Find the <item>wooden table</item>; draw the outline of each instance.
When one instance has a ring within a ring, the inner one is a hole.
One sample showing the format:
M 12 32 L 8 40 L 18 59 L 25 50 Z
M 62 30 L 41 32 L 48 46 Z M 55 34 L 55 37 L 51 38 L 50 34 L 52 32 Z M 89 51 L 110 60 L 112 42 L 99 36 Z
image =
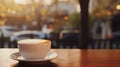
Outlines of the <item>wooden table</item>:
M 100 50 L 96 49 L 92 50 L 90 49 L 86 50 L 74 49 L 54 49 L 54 51 L 55 51 L 60 55 L 55 59 L 54 59 L 50 62 L 43 64 L 27 64 L 23 63 L 10 59 L 10 55 L 15 52 L 19 52 L 18 51 L 17 49 L 0 49 L 0 67 L 120 67 L 120 50 L 106 50 L 102 49 Z

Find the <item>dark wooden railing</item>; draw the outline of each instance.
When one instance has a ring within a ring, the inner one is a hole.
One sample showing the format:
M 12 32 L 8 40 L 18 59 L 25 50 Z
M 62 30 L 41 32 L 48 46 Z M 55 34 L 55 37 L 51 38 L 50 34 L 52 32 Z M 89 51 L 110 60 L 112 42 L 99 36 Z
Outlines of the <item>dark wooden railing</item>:
M 112 40 L 107 40 L 109 39 L 105 40 L 100 39 L 102 40 L 98 39 L 100 40 L 96 39 L 97 40 L 94 39 L 90 41 L 87 47 L 87 49 L 120 49 L 120 42 Z M 74 49 L 75 48 L 79 48 L 79 44 L 74 42 L 72 43 L 73 42 L 66 43 L 68 42 L 64 43 L 60 40 L 52 40 L 52 48 L 70 48 Z M 17 41 L 10 42 L 6 43 L 4 43 L 4 40 L 0 38 L 0 48 L 6 48 L 6 44 L 7 46 L 7 48 L 17 48 Z
M 120 41 L 119 40 L 115 40 L 103 39 L 90 39 L 88 45 L 87 44 L 87 49 L 120 49 Z M 79 48 L 79 39 L 76 39 L 76 41 L 73 37 L 74 41 L 74 43 L 71 39 L 73 38 L 70 39 L 70 38 L 67 40 L 63 40 L 58 38 L 59 35 L 58 34 L 54 34 L 54 37 L 50 39 L 52 42 L 52 48 Z M 17 48 L 17 41 L 16 40 L 11 42 L 11 41 L 9 40 L 8 39 L 6 43 L 6 38 L 4 38 L 3 34 L 0 38 L 0 48 L 7 48 L 5 47 L 10 48 Z

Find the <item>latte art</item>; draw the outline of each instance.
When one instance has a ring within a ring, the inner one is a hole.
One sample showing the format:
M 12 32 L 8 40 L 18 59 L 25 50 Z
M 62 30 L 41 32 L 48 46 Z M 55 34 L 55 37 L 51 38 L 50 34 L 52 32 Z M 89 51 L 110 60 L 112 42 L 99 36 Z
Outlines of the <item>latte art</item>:
M 38 44 L 45 43 L 49 43 L 50 41 L 49 40 L 39 39 L 24 39 L 26 40 L 22 40 L 18 41 L 18 44 Z

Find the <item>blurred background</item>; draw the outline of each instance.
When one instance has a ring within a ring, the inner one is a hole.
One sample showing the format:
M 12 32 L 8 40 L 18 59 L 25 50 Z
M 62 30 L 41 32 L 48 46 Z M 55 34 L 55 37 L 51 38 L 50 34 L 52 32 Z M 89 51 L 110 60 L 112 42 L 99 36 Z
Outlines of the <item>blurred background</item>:
M 78 0 L 0 0 L 0 47 L 3 48 L 16 48 L 17 46 L 17 41 L 22 39 L 33 38 L 44 39 L 48 39 L 52 41 L 52 48 L 78 48 L 80 41 L 79 42 L 79 37 L 81 32 L 80 30 L 80 26 L 81 16 L 80 18 L 81 12 L 80 5 Z M 89 37 L 90 41 L 87 47 L 90 49 L 119 49 L 120 47 L 119 43 L 120 41 L 120 0 L 89 0 Z

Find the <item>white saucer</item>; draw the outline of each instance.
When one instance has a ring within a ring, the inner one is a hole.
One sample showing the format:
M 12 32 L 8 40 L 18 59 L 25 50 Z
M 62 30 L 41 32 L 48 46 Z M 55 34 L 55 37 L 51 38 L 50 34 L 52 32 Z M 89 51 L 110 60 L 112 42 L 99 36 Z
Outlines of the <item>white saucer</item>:
M 27 60 L 23 58 L 19 52 L 14 53 L 10 55 L 10 58 L 14 60 L 16 60 L 22 62 L 44 62 L 49 61 L 57 57 L 58 56 L 57 53 L 53 52 L 55 51 L 50 51 L 47 56 L 43 59 L 31 60 Z

